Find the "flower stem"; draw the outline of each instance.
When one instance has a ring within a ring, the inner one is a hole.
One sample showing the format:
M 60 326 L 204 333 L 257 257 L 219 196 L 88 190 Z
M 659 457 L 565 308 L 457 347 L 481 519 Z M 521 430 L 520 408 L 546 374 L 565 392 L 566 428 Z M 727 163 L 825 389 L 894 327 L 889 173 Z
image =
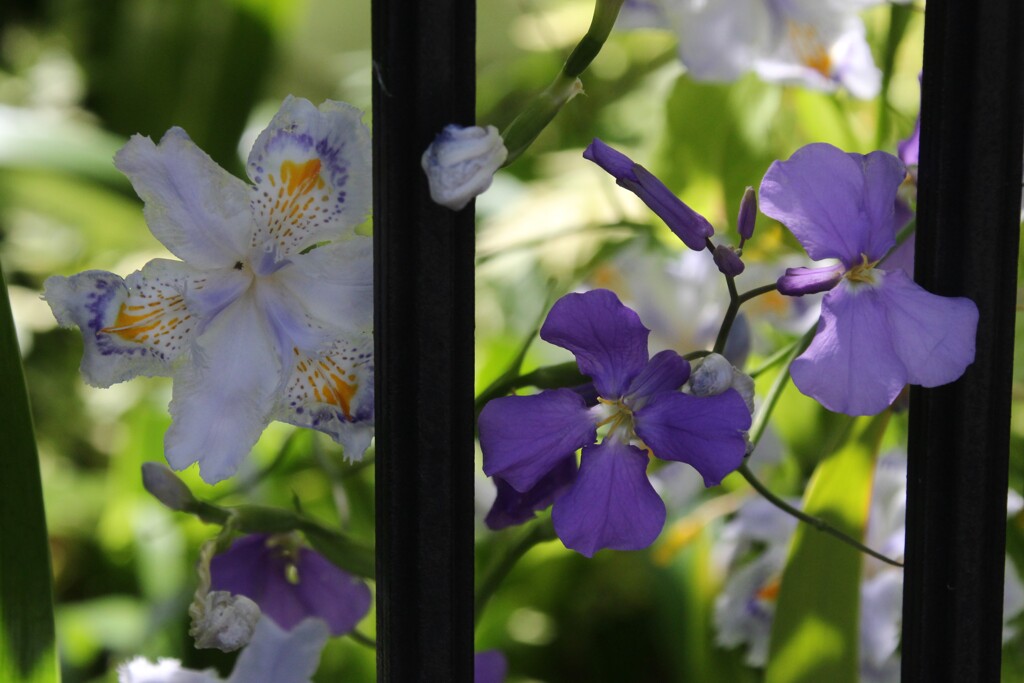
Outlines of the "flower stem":
M 538 544 L 554 540 L 556 537 L 550 517 L 538 519 L 523 530 L 517 540 L 511 544 L 497 561 L 493 563 L 477 584 L 475 603 L 475 618 L 478 623 L 487 602 L 518 561 L 532 548 Z
M 790 366 L 794 359 L 808 347 L 816 332 L 816 325 L 808 330 L 804 335 L 789 351 L 785 358 L 785 367 L 775 379 L 767 394 L 761 407 L 754 418 L 749 434 L 750 446 L 748 452 L 748 457 L 756 447 L 763 433 L 769 419 L 782 393 L 790 378 Z
M 789 504 L 774 494 L 759 480 L 755 476 L 745 462 L 737 470 L 755 490 L 773 505 L 786 513 L 818 530 L 830 535 L 862 552 L 890 565 L 903 568 L 903 564 L 884 555 L 872 549 L 828 524 L 826 521 L 808 514 Z
M 777 284 L 773 283 L 755 288 L 741 294 L 737 291 L 733 277 L 725 275 L 730 297 L 730 302 L 724 317 L 712 351 L 720 354 L 725 347 L 732 326 L 742 304 L 756 297 L 777 290 Z
M 377 646 L 376 640 L 354 629 L 347 634 L 352 640 L 362 645 L 375 650 Z
M 566 103 L 583 90 L 579 77 L 599 53 L 611 32 L 624 0 L 596 0 L 591 24 L 587 32 L 577 45 L 552 83 L 530 103 L 502 133 L 502 137 L 508 150 L 505 166 L 510 164 L 524 152 Z

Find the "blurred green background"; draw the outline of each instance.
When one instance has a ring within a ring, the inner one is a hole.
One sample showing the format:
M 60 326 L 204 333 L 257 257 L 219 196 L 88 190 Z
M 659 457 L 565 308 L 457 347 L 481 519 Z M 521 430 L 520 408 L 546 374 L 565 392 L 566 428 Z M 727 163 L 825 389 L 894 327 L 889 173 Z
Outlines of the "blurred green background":
M 160 507 L 140 487 L 139 464 L 161 458 L 170 380 L 140 379 L 102 391 L 88 388 L 76 372 L 82 346 L 77 332 L 58 330 L 39 294 L 45 277 L 98 268 L 126 275 L 165 251 L 145 227 L 138 200 L 110 157 L 134 132 L 157 137 L 176 124 L 220 163 L 239 176 L 252 141 L 288 93 L 312 100 L 339 99 L 370 109 L 369 3 L 325 0 L 6 0 L 0 8 L 0 257 L 9 282 L 37 427 L 58 605 L 57 626 L 65 682 L 115 681 L 114 666 L 133 654 L 182 658 L 187 666 L 229 672 L 233 656 L 193 649 L 186 621 L 199 545 L 217 530 Z M 866 15 L 870 43 L 880 64 L 889 46 L 894 57 L 888 97 L 872 102 L 766 84 L 750 76 L 728 85 L 694 83 L 682 72 L 670 34 L 647 30 L 614 34 L 584 79 L 585 89 L 479 202 L 477 376 L 481 389 L 501 373 L 533 330 L 551 297 L 582 286 L 611 286 L 639 307 L 646 323 L 663 331 L 660 343 L 687 351 L 702 343 L 709 308 L 725 294 L 722 283 L 639 276 L 679 268 L 681 247 L 665 227 L 579 154 L 595 135 L 629 152 L 726 234 L 731 230 L 745 185 L 757 185 L 769 163 L 812 141 L 828 141 L 850 151 L 889 150 L 911 131 L 918 104 L 922 14 L 914 11 L 897 43 L 889 40 L 890 10 L 881 6 Z M 649 552 L 600 554 L 591 561 L 551 543 L 529 553 L 488 607 L 478 631 L 478 649 L 501 648 L 509 656 L 513 681 L 758 681 L 762 674 L 743 665 L 741 652 L 716 648 L 709 613 L 724 577 L 712 549 L 723 519 L 699 512 L 711 494 L 685 492 L 670 500 L 669 527 Z M 183 477 L 199 496 L 229 504 L 243 501 L 288 506 L 296 495 L 308 513 L 372 539 L 372 468 L 352 468 L 330 441 L 277 424 L 267 430 L 246 468 L 232 481 L 210 488 L 190 469 Z M 504 127 L 531 95 L 546 86 L 588 24 L 593 5 L 581 0 L 514 2 L 479 2 L 479 121 Z M 820 457 L 833 420 L 790 388 L 783 396 L 766 479 L 781 493 L 799 495 Z M 348 639 L 334 639 L 325 652 L 317 681 L 372 681 L 374 653 Z M 745 253 L 770 265 L 745 275 L 741 289 L 773 281 L 787 255 L 798 253 L 779 227 L 760 216 L 757 236 Z M 751 365 L 799 332 L 783 323 L 800 315 L 783 301 L 770 299 L 760 308 L 770 322 L 755 326 Z M 1012 481 L 1018 489 L 1024 469 L 1024 373 L 1016 365 Z M 1006 648 L 1006 680 L 1024 680 L 1024 654 L 1019 637 Z M 567 358 L 540 342 L 527 353 L 526 369 Z M 1009 552 L 1024 562 L 1024 517 L 1010 520 Z M 481 529 L 480 563 L 515 530 L 492 535 Z M 886 442 L 897 444 L 905 431 L 905 417 L 896 416 Z M 480 508 L 486 512 L 488 485 L 481 481 Z M 746 494 L 735 476 L 724 489 Z M 658 328 L 653 311 L 672 319 Z M 372 635 L 372 615 L 360 628 Z

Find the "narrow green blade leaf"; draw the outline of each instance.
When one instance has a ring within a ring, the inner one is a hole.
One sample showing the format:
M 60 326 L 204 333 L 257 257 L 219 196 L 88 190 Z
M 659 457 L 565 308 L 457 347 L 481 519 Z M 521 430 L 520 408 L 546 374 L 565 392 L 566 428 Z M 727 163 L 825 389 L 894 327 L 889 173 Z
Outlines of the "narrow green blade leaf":
M 3 445 L 3 461 L 0 473 L 0 681 L 7 683 L 50 683 L 59 681 L 55 642 L 50 561 L 38 460 L 27 393 L 6 285 L 0 272 L 0 402 L 5 415 L 0 423 L 0 441 Z
M 797 529 L 782 578 L 773 626 L 766 683 L 857 683 L 859 679 L 858 650 L 859 628 L 859 590 L 863 557 L 857 550 L 802 523 Z M 856 437 L 823 460 L 815 470 L 804 498 L 804 511 L 824 520 L 853 538 L 862 539 L 867 519 L 874 461 L 889 418 L 886 412 L 867 423 Z

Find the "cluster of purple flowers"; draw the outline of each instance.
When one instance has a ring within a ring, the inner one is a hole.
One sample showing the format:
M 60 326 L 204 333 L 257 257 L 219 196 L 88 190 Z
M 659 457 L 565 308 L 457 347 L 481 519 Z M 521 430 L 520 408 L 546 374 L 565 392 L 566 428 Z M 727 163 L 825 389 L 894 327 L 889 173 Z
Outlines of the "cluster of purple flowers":
M 486 521 L 492 529 L 520 523 L 551 504 L 554 530 L 566 546 L 588 556 L 604 548 L 627 550 L 648 547 L 662 530 L 666 507 L 646 477 L 649 455 L 691 464 L 711 487 L 742 464 L 751 412 L 734 389 L 702 398 L 680 391 L 690 376 L 690 363 L 671 350 L 648 357 L 647 331 L 637 315 L 608 290 L 563 296 L 553 307 L 539 333 L 542 339 L 573 352 L 581 372 L 593 380 L 592 386 L 493 399 L 478 419 L 485 473 L 495 479 L 498 495 Z M 813 259 L 834 259 L 838 262 L 814 268 L 790 268 L 776 283 L 780 293 L 793 296 L 826 291 L 815 339 L 790 368 L 795 386 L 831 410 L 852 415 L 876 414 L 887 408 L 907 383 L 935 386 L 955 380 L 973 360 L 978 311 L 971 300 L 932 295 L 915 284 L 903 268 L 883 263 L 896 245 L 896 232 L 909 219 L 896 194 L 907 173 L 902 161 L 887 153 L 849 154 L 823 143 L 800 148 L 788 161 L 772 163 L 759 190 L 764 213 L 787 226 Z M 712 245 L 713 226 L 644 168 L 597 139 L 583 153 L 649 206 L 690 249 L 710 249 L 720 271 L 730 277 L 744 270 L 739 250 Z M 741 244 L 752 236 L 756 201 L 748 190 L 737 221 Z

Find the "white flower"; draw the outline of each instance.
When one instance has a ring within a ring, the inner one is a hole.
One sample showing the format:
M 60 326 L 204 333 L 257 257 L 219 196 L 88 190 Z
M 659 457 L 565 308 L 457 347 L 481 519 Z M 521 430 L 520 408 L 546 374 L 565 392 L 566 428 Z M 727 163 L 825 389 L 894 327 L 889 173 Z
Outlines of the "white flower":
M 210 670 L 199 671 L 183 668 L 177 659 L 161 659 L 155 664 L 140 656 L 118 666 L 118 683 L 309 683 L 318 665 L 321 651 L 328 637 L 328 625 L 320 619 L 306 619 L 290 631 L 283 630 L 268 618 L 263 618 L 257 623 L 252 642 L 240 653 L 230 677 L 222 679 Z
M 421 164 L 428 178 L 431 197 L 434 202 L 455 210 L 461 209 L 490 186 L 495 172 L 501 167 L 507 157 L 508 153 L 500 135 L 494 125 L 483 128 L 478 126 L 462 127 L 453 124 L 445 127 L 422 155 Z
M 61 325 L 81 327 L 86 347 L 81 368 L 87 382 L 101 388 L 140 375 L 173 377 L 172 424 L 165 437 L 166 458 L 178 470 L 198 461 L 202 477 L 211 484 L 232 475 L 272 419 L 322 430 L 344 445 L 347 457 L 360 457 L 369 442 L 372 426 L 372 239 L 354 234 L 370 207 L 370 144 L 359 110 L 330 100 L 317 108 L 307 101 L 289 97 L 255 144 L 246 165 L 252 186 L 223 171 L 178 128 L 171 128 L 157 146 L 147 137 L 134 136 L 114 158 L 143 200 L 149 229 L 180 261 L 156 259 L 125 279 L 100 270 L 47 279 L 44 295 Z
M 864 25 L 856 12 L 881 0 L 652 0 L 639 5 L 648 24 L 654 7 L 662 24 L 679 35 L 680 58 L 694 79 L 710 81 L 731 81 L 751 70 L 767 81 L 797 84 L 820 90 L 832 90 L 841 85 L 857 98 L 872 98 L 879 92 L 881 78 L 866 41 Z

